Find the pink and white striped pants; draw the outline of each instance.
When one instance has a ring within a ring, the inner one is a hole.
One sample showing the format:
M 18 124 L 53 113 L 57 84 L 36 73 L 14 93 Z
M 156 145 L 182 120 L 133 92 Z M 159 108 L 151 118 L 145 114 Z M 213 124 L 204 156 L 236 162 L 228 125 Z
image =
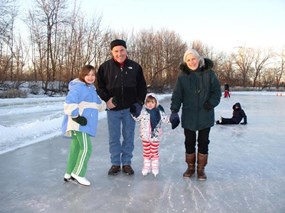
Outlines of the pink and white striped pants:
M 159 151 L 158 153 L 159 145 L 159 141 L 154 141 L 150 142 L 148 141 L 142 141 L 143 145 L 143 157 L 149 159 L 153 160 L 158 159 L 159 159 Z

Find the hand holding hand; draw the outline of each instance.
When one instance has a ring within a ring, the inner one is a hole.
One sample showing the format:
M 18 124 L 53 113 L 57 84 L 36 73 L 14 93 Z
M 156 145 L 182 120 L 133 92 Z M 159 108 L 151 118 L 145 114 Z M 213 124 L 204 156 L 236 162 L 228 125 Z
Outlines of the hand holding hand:
M 140 114 L 142 109 L 142 105 L 138 103 L 134 103 L 130 108 L 130 112 L 134 117 L 138 117 Z

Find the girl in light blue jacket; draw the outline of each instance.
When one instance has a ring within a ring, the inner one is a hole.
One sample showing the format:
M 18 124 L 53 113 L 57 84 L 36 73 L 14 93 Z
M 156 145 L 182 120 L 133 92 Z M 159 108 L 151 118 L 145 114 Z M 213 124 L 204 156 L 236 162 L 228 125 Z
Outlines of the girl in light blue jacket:
M 85 177 L 87 166 L 92 150 L 92 146 L 90 136 L 95 137 L 98 121 L 98 111 L 104 111 L 106 108 L 106 103 L 99 98 L 94 85 L 95 79 L 95 68 L 90 65 L 86 65 L 81 70 L 78 78 L 72 80 L 69 84 L 69 90 L 64 105 L 64 119 L 62 125 L 62 131 L 65 136 L 72 137 L 66 172 L 64 176 L 64 181 L 74 180 L 82 185 L 89 186 L 90 182 Z

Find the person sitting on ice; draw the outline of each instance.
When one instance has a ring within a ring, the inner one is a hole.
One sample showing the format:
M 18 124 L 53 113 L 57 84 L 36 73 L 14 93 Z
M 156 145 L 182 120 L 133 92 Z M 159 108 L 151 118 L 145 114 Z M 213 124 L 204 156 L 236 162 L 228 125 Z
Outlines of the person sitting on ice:
M 220 120 L 216 121 L 216 124 L 247 124 L 247 117 L 244 111 L 241 107 L 241 104 L 239 103 L 235 103 L 232 108 L 233 108 L 233 114 L 232 118 L 225 118 L 221 117 Z M 244 120 L 242 121 L 244 122 L 240 123 L 242 119 Z

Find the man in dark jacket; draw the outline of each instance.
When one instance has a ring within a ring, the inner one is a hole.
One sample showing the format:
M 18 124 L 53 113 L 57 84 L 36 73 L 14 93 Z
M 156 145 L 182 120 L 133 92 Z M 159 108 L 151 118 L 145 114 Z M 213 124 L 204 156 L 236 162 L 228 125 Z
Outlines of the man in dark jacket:
M 220 84 L 213 70 L 212 71 L 213 63 L 211 60 L 202 58 L 197 51 L 193 49 L 190 49 L 185 52 L 183 60 L 184 62 L 180 67 L 182 73 L 178 76 L 171 100 L 171 108 L 172 113 L 170 117 L 170 123 L 177 123 L 178 113 L 182 105 L 181 124 L 184 129 L 186 155 L 185 160 L 188 165 L 187 169 L 182 176 L 186 177 L 190 177 L 195 173 L 196 153 L 196 139 L 198 141 L 197 166 L 197 174 L 199 180 L 205 180 L 207 177 L 204 171 L 208 158 L 209 135 L 211 127 L 214 125 L 214 108 L 219 104 L 221 96 L 221 91 Z M 196 138 L 196 131 L 198 131 L 198 137 Z
M 107 110 L 107 115 L 109 134 L 109 149 L 112 166 L 108 172 L 108 175 L 117 175 L 121 170 L 121 166 L 124 173 L 128 175 L 135 174 L 131 166 L 132 153 L 134 148 L 134 138 L 135 122 L 130 113 L 131 113 L 135 116 L 139 116 L 147 91 L 146 83 L 141 66 L 127 57 L 126 43 L 124 40 L 116 39 L 110 43 L 113 58 L 108 60 L 102 64 L 100 66 L 97 73 L 97 85 L 98 89 L 97 91 L 99 95 L 107 104 L 108 112 Z M 122 134 L 122 143 L 120 140 Z
M 244 111 L 241 107 L 240 103 L 235 103 L 232 108 L 233 108 L 233 114 L 232 118 L 225 118 L 221 117 L 221 119 L 217 121 L 216 120 L 216 124 L 239 124 L 243 118 L 244 120 L 245 121 L 240 124 L 247 124 L 247 117 Z

